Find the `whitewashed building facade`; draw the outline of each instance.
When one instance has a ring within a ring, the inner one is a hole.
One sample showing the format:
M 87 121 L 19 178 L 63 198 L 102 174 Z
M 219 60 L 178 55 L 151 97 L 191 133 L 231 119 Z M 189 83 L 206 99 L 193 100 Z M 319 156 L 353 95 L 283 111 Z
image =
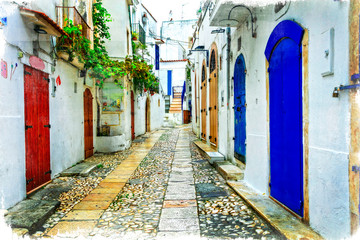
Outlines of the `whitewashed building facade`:
M 359 1 L 288 1 L 284 3 L 257 1 L 253 4 L 240 1 L 206 1 L 202 10 L 194 36 L 193 50 L 198 49 L 194 61 L 195 73 L 192 79 L 193 87 L 192 99 L 193 131 L 205 142 L 211 145 L 227 159 L 244 170 L 244 181 L 255 190 L 278 201 L 324 237 L 337 239 L 348 237 L 357 230 L 359 215 L 359 139 L 359 91 L 357 90 L 359 67 L 358 61 Z M 283 197 L 288 194 L 289 198 Z

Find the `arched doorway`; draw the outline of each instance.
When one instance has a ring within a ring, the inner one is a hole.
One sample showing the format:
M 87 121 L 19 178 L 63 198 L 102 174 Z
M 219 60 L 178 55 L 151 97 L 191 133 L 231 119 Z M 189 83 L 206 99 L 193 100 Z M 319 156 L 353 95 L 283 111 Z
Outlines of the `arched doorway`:
M 85 158 L 88 158 L 92 156 L 94 147 L 93 146 L 93 111 L 92 102 L 93 98 L 90 90 L 86 89 L 84 92 L 83 96 L 84 102 L 84 140 L 85 154 Z
M 131 91 L 131 132 L 132 140 L 136 139 L 135 138 L 135 113 L 134 100 L 135 102 L 134 97 L 134 93 L 135 92 Z
M 145 124 L 146 124 L 145 128 L 146 132 L 150 132 L 150 101 L 149 96 L 146 101 L 145 114 Z
M 210 63 L 210 73 L 209 80 L 210 84 L 209 93 L 209 104 L 210 126 L 210 137 L 209 135 L 210 142 L 213 146 L 217 147 L 218 143 L 218 59 L 218 55 L 217 48 L 215 43 L 214 42 L 211 48 Z
M 304 31 L 303 28 L 293 21 L 287 20 L 278 24 L 273 31 L 268 41 L 265 54 L 269 64 L 268 72 L 269 76 L 269 96 L 270 152 L 270 195 L 289 209 L 300 216 L 303 216 L 304 203 L 303 192 L 303 136 L 302 93 L 302 51 L 301 44 Z
M 207 113 L 206 115 L 207 101 L 207 83 L 206 64 L 204 59 L 202 66 L 201 83 L 201 88 L 200 86 L 201 92 L 201 139 L 206 142 L 206 119 Z
M 242 53 L 237 59 L 235 64 L 234 77 L 234 105 L 235 133 L 234 154 L 235 158 L 236 158 L 246 164 L 246 103 L 246 83 L 245 79 L 246 75 L 245 70 L 246 72 L 245 61 Z

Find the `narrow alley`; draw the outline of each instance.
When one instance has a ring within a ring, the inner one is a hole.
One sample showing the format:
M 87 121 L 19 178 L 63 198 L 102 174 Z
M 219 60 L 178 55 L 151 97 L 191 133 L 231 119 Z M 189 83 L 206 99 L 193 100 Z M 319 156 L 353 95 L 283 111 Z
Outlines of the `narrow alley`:
M 223 179 L 201 154 L 192 141 L 196 139 L 189 126 L 159 130 L 148 135 L 145 141 L 129 150 L 127 157 L 117 163 L 112 172 L 103 178 L 91 192 L 65 213 L 61 207 L 47 221 L 32 237 L 34 238 L 51 236 L 75 238 L 80 235 L 90 239 L 97 239 L 102 236 L 113 240 L 124 236 L 128 239 L 148 239 L 161 238 L 168 239 L 189 237 L 198 238 L 234 238 L 279 239 L 280 235 L 275 231 L 244 202 L 226 183 Z M 107 154 L 105 158 L 113 159 L 115 154 Z M 64 176 L 61 181 L 68 181 Z
M 0 203 L 0 239 L 207 239 L 262 239 L 321 240 L 360 239 L 360 0 L 69 0 L 0 0 Z

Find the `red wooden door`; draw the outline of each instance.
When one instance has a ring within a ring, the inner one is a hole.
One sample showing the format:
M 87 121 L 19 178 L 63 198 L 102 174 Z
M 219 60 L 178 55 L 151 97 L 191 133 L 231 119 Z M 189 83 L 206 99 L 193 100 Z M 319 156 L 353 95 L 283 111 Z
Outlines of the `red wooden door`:
M 93 146 L 93 113 L 92 102 L 93 98 L 90 90 L 86 89 L 83 95 L 84 101 L 84 142 L 85 154 L 85 158 L 88 158 L 92 156 L 94 147 Z
M 135 124 L 134 108 L 134 94 L 132 90 L 131 93 L 131 132 L 132 140 L 136 139 L 135 138 L 135 130 L 134 132 Z
M 47 182 L 51 179 L 50 162 L 50 134 L 49 111 L 49 75 L 25 65 L 24 68 L 24 92 L 25 114 L 25 140 L 26 162 L 26 183 L 27 193 L 37 188 Z

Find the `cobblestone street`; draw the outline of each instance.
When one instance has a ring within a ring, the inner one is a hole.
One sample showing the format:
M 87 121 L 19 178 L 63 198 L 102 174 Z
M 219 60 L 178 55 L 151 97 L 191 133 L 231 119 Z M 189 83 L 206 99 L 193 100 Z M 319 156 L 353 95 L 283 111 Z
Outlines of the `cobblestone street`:
M 111 166 L 115 169 L 111 172 L 102 171 L 103 176 L 99 176 L 98 181 L 92 182 L 93 186 L 89 195 L 85 195 L 72 205 L 61 203 L 68 206 L 67 210 L 60 208 L 43 226 L 43 231 L 39 231 L 32 235 L 33 238 L 54 236 L 59 237 L 73 238 L 81 235 L 89 239 L 107 238 L 112 239 L 168 239 L 190 237 L 194 238 L 213 239 L 249 238 L 258 239 L 279 239 L 280 235 L 276 232 L 265 222 L 227 185 L 225 181 L 201 154 L 191 140 L 197 140 L 188 126 L 179 128 L 165 129 L 152 133 L 146 141 L 134 147 L 123 156 L 125 159 Z M 114 159 L 114 155 L 107 155 L 105 157 Z M 65 177 L 61 181 L 68 181 Z M 66 193 L 60 196 L 67 196 Z

